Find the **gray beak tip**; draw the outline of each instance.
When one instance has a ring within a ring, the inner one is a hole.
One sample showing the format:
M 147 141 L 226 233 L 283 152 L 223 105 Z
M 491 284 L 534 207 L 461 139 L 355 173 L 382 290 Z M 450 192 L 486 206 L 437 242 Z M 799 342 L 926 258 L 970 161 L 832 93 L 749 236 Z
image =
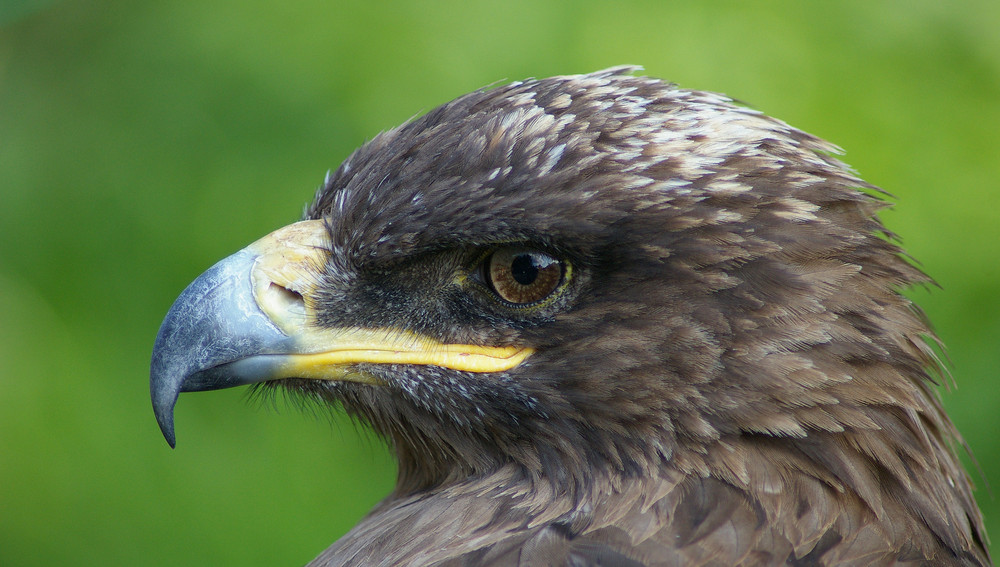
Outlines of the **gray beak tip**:
M 154 379 L 151 382 L 151 397 L 155 418 L 165 439 L 171 448 L 174 448 L 176 443 L 174 425 L 173 411 L 179 392 Z
M 169 430 L 165 429 L 161 429 L 168 444 L 171 449 L 174 449 L 176 444 L 173 430 L 171 425 Z
M 176 441 L 172 413 L 162 414 L 157 413 L 157 419 L 161 432 L 169 446 L 173 449 L 176 445 Z

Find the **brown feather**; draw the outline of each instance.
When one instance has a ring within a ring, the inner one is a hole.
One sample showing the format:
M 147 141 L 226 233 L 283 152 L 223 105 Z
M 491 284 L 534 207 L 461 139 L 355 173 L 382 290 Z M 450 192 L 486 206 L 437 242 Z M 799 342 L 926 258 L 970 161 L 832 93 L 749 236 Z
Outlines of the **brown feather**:
M 838 148 L 716 94 L 686 90 L 618 68 L 587 75 L 520 82 L 466 95 L 367 143 L 331 175 L 306 214 L 328 222 L 331 260 L 319 278 L 327 283 L 323 324 L 354 323 L 411 328 L 453 342 L 529 345 L 537 352 L 518 368 L 496 376 L 371 365 L 386 386 L 287 380 L 284 386 L 343 407 L 388 439 L 401 463 L 397 490 L 311 565 L 985 565 L 991 563 L 970 482 L 950 447 L 963 444 L 932 389 L 937 366 L 929 324 L 898 289 L 930 280 L 912 265 L 877 218 L 880 193 L 833 156 Z M 542 308 L 514 313 L 456 295 L 426 267 L 508 243 L 527 243 L 566 258 L 575 270 L 566 294 Z M 404 299 L 413 282 L 426 282 L 427 301 L 412 304 Z

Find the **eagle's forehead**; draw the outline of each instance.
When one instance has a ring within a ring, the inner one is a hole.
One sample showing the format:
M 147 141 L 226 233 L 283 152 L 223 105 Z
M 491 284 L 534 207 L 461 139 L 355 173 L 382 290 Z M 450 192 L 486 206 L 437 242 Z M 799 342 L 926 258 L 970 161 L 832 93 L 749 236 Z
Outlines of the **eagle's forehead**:
M 751 191 L 763 176 L 781 176 L 786 183 L 768 185 L 789 192 L 834 178 L 851 177 L 845 166 L 831 156 L 838 148 L 718 94 L 682 89 L 661 80 L 627 75 L 633 68 L 616 68 L 601 73 L 519 82 L 462 96 L 399 128 L 384 132 L 357 150 L 330 176 L 307 214 L 328 219 L 334 245 L 361 256 L 377 255 L 381 249 L 395 254 L 450 241 L 472 241 L 485 235 L 495 240 L 535 239 L 556 229 L 563 235 L 609 226 L 622 217 L 650 211 L 667 217 L 687 214 L 687 209 L 711 196 L 715 210 L 698 212 L 716 219 L 738 219 L 741 215 L 727 210 L 729 199 Z

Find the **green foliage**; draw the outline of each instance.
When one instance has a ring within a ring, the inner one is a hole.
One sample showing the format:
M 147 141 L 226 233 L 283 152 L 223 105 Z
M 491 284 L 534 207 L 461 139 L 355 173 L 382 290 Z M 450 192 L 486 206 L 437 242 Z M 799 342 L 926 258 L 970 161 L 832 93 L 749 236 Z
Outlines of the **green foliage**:
M 291 565 L 304 563 L 347 529 L 393 485 L 392 464 L 381 444 L 339 415 L 324 420 L 286 405 L 245 404 L 239 390 L 185 395 L 177 408 L 178 448 L 171 452 L 160 437 L 147 398 L 148 355 L 161 318 L 185 284 L 216 260 L 295 218 L 328 171 L 366 138 L 469 90 L 501 80 L 590 71 L 621 63 L 645 64 L 647 72 L 695 88 L 722 91 L 846 148 L 848 162 L 899 200 L 883 217 L 943 289 L 913 291 L 946 342 L 958 390 L 943 396 L 992 486 L 1000 486 L 1000 388 L 990 385 L 1000 362 L 1000 209 L 997 182 L 1000 173 L 1000 4 L 991 1 L 694 3 L 565 1 L 332 3 L 326 2 L 28 2 L 7 0 L 0 12 L 0 558 L 1 565 Z M 983 488 L 978 492 L 995 539 L 1000 531 L 1000 505 Z

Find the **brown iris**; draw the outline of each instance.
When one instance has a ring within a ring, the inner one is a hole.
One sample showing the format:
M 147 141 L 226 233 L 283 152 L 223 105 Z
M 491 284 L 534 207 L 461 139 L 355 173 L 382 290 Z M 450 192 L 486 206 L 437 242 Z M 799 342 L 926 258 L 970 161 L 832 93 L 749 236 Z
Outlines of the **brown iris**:
M 492 288 L 501 299 L 516 305 L 527 305 L 543 300 L 556 290 L 563 278 L 563 265 L 561 261 L 541 251 L 515 247 L 497 249 L 487 260 L 485 266 L 485 275 Z

